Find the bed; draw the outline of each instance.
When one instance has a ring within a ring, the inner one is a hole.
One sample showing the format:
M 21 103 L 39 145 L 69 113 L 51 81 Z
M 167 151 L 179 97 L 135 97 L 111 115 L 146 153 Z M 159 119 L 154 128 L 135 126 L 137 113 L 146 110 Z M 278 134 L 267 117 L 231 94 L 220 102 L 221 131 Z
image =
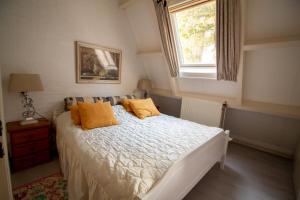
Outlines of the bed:
M 64 175 L 68 182 L 68 191 L 69 199 L 137 199 L 149 200 L 156 199 L 182 199 L 209 170 L 219 161 L 223 168 L 230 134 L 217 127 L 210 127 L 162 114 L 159 116 L 151 117 L 141 120 L 129 113 L 120 105 L 114 105 L 113 109 L 118 120 L 119 125 L 83 131 L 80 127 L 73 125 L 69 112 L 65 112 L 59 115 L 56 120 L 57 138 L 57 144 L 61 168 Z

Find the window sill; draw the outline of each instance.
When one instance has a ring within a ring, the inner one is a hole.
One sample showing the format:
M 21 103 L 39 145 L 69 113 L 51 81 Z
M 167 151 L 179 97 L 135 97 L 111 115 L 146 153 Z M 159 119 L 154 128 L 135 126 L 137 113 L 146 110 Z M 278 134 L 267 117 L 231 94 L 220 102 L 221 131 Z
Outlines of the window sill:
M 191 78 L 206 79 L 217 80 L 216 67 L 181 67 L 180 69 L 180 73 L 179 78 Z
M 179 78 L 182 79 L 202 79 L 217 80 L 216 74 L 212 74 L 198 73 L 180 73 Z

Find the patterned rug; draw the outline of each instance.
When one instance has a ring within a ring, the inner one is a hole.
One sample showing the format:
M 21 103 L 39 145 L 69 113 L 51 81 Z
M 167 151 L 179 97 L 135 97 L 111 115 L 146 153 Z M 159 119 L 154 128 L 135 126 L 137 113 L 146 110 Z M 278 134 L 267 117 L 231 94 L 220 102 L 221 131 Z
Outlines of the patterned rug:
M 13 190 L 14 198 L 16 200 L 66 200 L 68 199 L 67 194 L 67 184 L 63 177 L 61 173 L 55 173 L 55 174 L 39 179 L 31 183 L 18 187 Z

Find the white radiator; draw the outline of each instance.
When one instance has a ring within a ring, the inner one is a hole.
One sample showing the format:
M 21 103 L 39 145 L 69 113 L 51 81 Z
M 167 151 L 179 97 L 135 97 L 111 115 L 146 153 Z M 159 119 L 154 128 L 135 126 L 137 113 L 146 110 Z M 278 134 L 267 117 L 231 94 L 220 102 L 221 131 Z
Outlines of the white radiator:
M 182 99 L 181 114 L 181 118 L 209 126 L 219 127 L 222 117 L 222 103 L 220 103 L 212 101 L 204 100 L 196 98 L 187 97 L 183 97 Z

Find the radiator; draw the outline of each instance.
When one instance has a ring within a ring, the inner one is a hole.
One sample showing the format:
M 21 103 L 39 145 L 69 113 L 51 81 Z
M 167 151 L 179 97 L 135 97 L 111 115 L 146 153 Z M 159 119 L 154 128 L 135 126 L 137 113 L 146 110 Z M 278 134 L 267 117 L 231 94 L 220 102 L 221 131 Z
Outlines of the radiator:
M 218 127 L 222 126 L 223 117 L 222 108 L 223 104 L 217 102 L 199 99 L 197 98 L 187 97 L 183 97 L 182 99 L 181 114 L 181 118 L 202 124 L 210 126 Z

